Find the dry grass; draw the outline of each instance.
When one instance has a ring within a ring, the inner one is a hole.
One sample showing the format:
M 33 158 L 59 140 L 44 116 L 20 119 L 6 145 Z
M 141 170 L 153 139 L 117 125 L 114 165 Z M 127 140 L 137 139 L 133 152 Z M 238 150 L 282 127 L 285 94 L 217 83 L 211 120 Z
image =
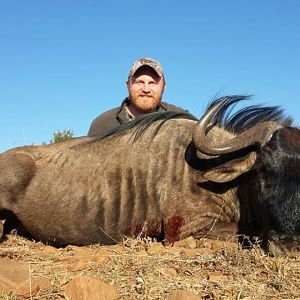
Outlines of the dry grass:
M 29 265 L 32 278 L 40 277 L 48 278 L 53 286 L 30 299 L 64 299 L 64 286 L 73 278 L 80 275 L 95 276 L 112 285 L 117 289 L 121 299 L 166 299 L 169 294 L 178 289 L 190 290 L 197 294 L 203 299 L 300 299 L 300 259 L 298 254 L 275 258 L 269 257 L 256 247 L 250 250 L 243 250 L 233 243 L 208 240 L 189 240 L 184 244 L 165 247 L 158 243 L 146 240 L 127 239 L 122 245 L 108 246 L 68 247 L 57 250 L 36 242 L 30 241 L 14 235 L 9 235 L 7 240 L 0 245 L 0 257 L 16 260 Z M 11 295 L 1 294 L 0 299 L 14 300 L 21 299 Z

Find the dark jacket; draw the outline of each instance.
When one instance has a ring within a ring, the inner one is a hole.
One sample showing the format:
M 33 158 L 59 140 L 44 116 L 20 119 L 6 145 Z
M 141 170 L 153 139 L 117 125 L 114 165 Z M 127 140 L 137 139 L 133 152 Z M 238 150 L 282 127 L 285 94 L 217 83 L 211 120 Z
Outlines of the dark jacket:
M 126 123 L 132 121 L 129 117 L 125 108 L 125 104 L 129 102 L 129 98 L 125 98 L 120 107 L 114 108 L 103 113 L 94 119 L 89 129 L 88 136 L 97 136 L 105 134 L 112 129 L 119 126 L 121 124 Z M 157 111 L 167 111 L 184 112 L 188 112 L 188 111 L 165 102 L 162 102 L 159 106 Z

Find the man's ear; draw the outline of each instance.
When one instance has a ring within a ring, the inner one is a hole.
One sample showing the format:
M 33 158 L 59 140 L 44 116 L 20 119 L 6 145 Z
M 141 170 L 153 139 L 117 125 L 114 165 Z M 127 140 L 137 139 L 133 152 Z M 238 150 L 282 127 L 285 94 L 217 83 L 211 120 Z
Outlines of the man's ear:
M 164 81 L 164 90 L 166 88 L 167 84 L 164 78 L 161 79 Z
M 126 85 L 129 92 L 131 81 L 131 80 L 129 77 L 126 82 Z
M 250 170 L 254 164 L 257 158 L 257 154 L 254 150 L 247 155 L 241 158 L 235 159 L 217 167 L 211 169 L 201 174 L 202 177 L 210 181 L 221 183 L 226 182 L 228 182 L 236 178 L 246 172 Z

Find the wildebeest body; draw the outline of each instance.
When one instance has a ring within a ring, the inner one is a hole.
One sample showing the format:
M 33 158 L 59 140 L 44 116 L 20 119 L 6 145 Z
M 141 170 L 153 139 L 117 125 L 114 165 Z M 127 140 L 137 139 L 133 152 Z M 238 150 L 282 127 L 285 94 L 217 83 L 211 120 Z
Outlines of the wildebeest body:
M 234 233 L 231 222 L 238 222 L 238 210 L 232 198 L 220 198 L 214 193 L 204 195 L 203 190 L 195 184 L 195 171 L 185 162 L 184 157 L 187 146 L 190 142 L 195 120 L 175 119 L 164 123 L 164 129 L 151 139 L 153 132 L 150 128 L 137 142 L 133 142 L 130 134 L 122 133 L 117 138 L 112 136 L 97 142 L 90 142 L 93 138 L 79 138 L 52 145 L 20 147 L 1 154 L 1 161 L 7 161 L 15 166 L 6 168 L 2 178 L 8 178 L 8 173 L 17 172 L 17 178 L 5 184 L 11 188 L 2 201 L 6 210 L 12 211 L 32 236 L 43 241 L 60 245 L 68 244 L 111 243 L 122 240 L 123 235 L 146 235 L 169 241 L 173 241 L 190 234 L 203 235 L 209 233 L 217 219 L 228 227 L 228 233 L 225 225 L 220 226 L 225 234 Z M 11 187 L 20 185 L 20 181 L 22 186 L 13 191 Z M 19 170 L 24 165 L 25 174 L 21 174 Z
M 289 127 L 277 108 L 250 107 L 240 111 L 225 122 L 225 113 L 228 108 L 246 97 L 233 96 L 217 100 L 198 122 L 186 116 L 169 113 L 158 113 L 138 119 L 104 137 L 84 137 L 49 145 L 14 148 L 0 155 L 0 219 L 18 219 L 22 225 L 34 238 L 59 246 L 70 244 L 113 243 L 121 241 L 124 236 L 148 236 L 170 242 L 192 235 L 196 237 L 211 237 L 225 239 L 238 233 L 262 238 L 266 249 L 270 248 L 266 242 L 288 237 L 300 244 L 300 182 L 300 130 Z M 271 244 L 273 253 L 281 251 Z

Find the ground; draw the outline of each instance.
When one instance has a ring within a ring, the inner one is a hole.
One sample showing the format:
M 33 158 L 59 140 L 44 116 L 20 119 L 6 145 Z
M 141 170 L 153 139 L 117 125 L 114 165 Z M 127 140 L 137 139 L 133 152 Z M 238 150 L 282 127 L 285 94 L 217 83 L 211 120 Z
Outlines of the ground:
M 70 296 L 70 290 L 75 288 L 69 284 L 75 279 L 79 277 L 83 280 L 90 278 L 96 279 L 107 287 L 113 287 L 112 297 L 94 299 L 207 299 L 300 299 L 300 256 L 296 253 L 274 258 L 267 255 L 255 246 L 250 250 L 243 249 L 235 243 L 204 239 L 198 240 L 191 238 L 166 246 L 150 240 L 128 239 L 121 244 L 110 246 L 95 245 L 82 247 L 70 246 L 59 249 L 12 234 L 0 244 L 0 286 L 7 286 L 11 279 L 4 278 L 10 272 L 5 270 L 5 264 L 18 263 L 23 266 L 28 284 L 21 287 L 12 283 L 10 288 L 3 288 L 0 294 L 0 299 L 12 300 L 21 299 L 82 299 Z M 174 292 L 180 290 L 190 293 L 175 296 Z M 22 274 L 22 271 L 15 271 L 13 277 L 15 281 L 17 274 Z M 188 297 L 183 295 L 193 295 L 197 298 Z M 93 299 L 91 295 L 84 299 Z M 80 292 L 84 291 L 81 285 Z

